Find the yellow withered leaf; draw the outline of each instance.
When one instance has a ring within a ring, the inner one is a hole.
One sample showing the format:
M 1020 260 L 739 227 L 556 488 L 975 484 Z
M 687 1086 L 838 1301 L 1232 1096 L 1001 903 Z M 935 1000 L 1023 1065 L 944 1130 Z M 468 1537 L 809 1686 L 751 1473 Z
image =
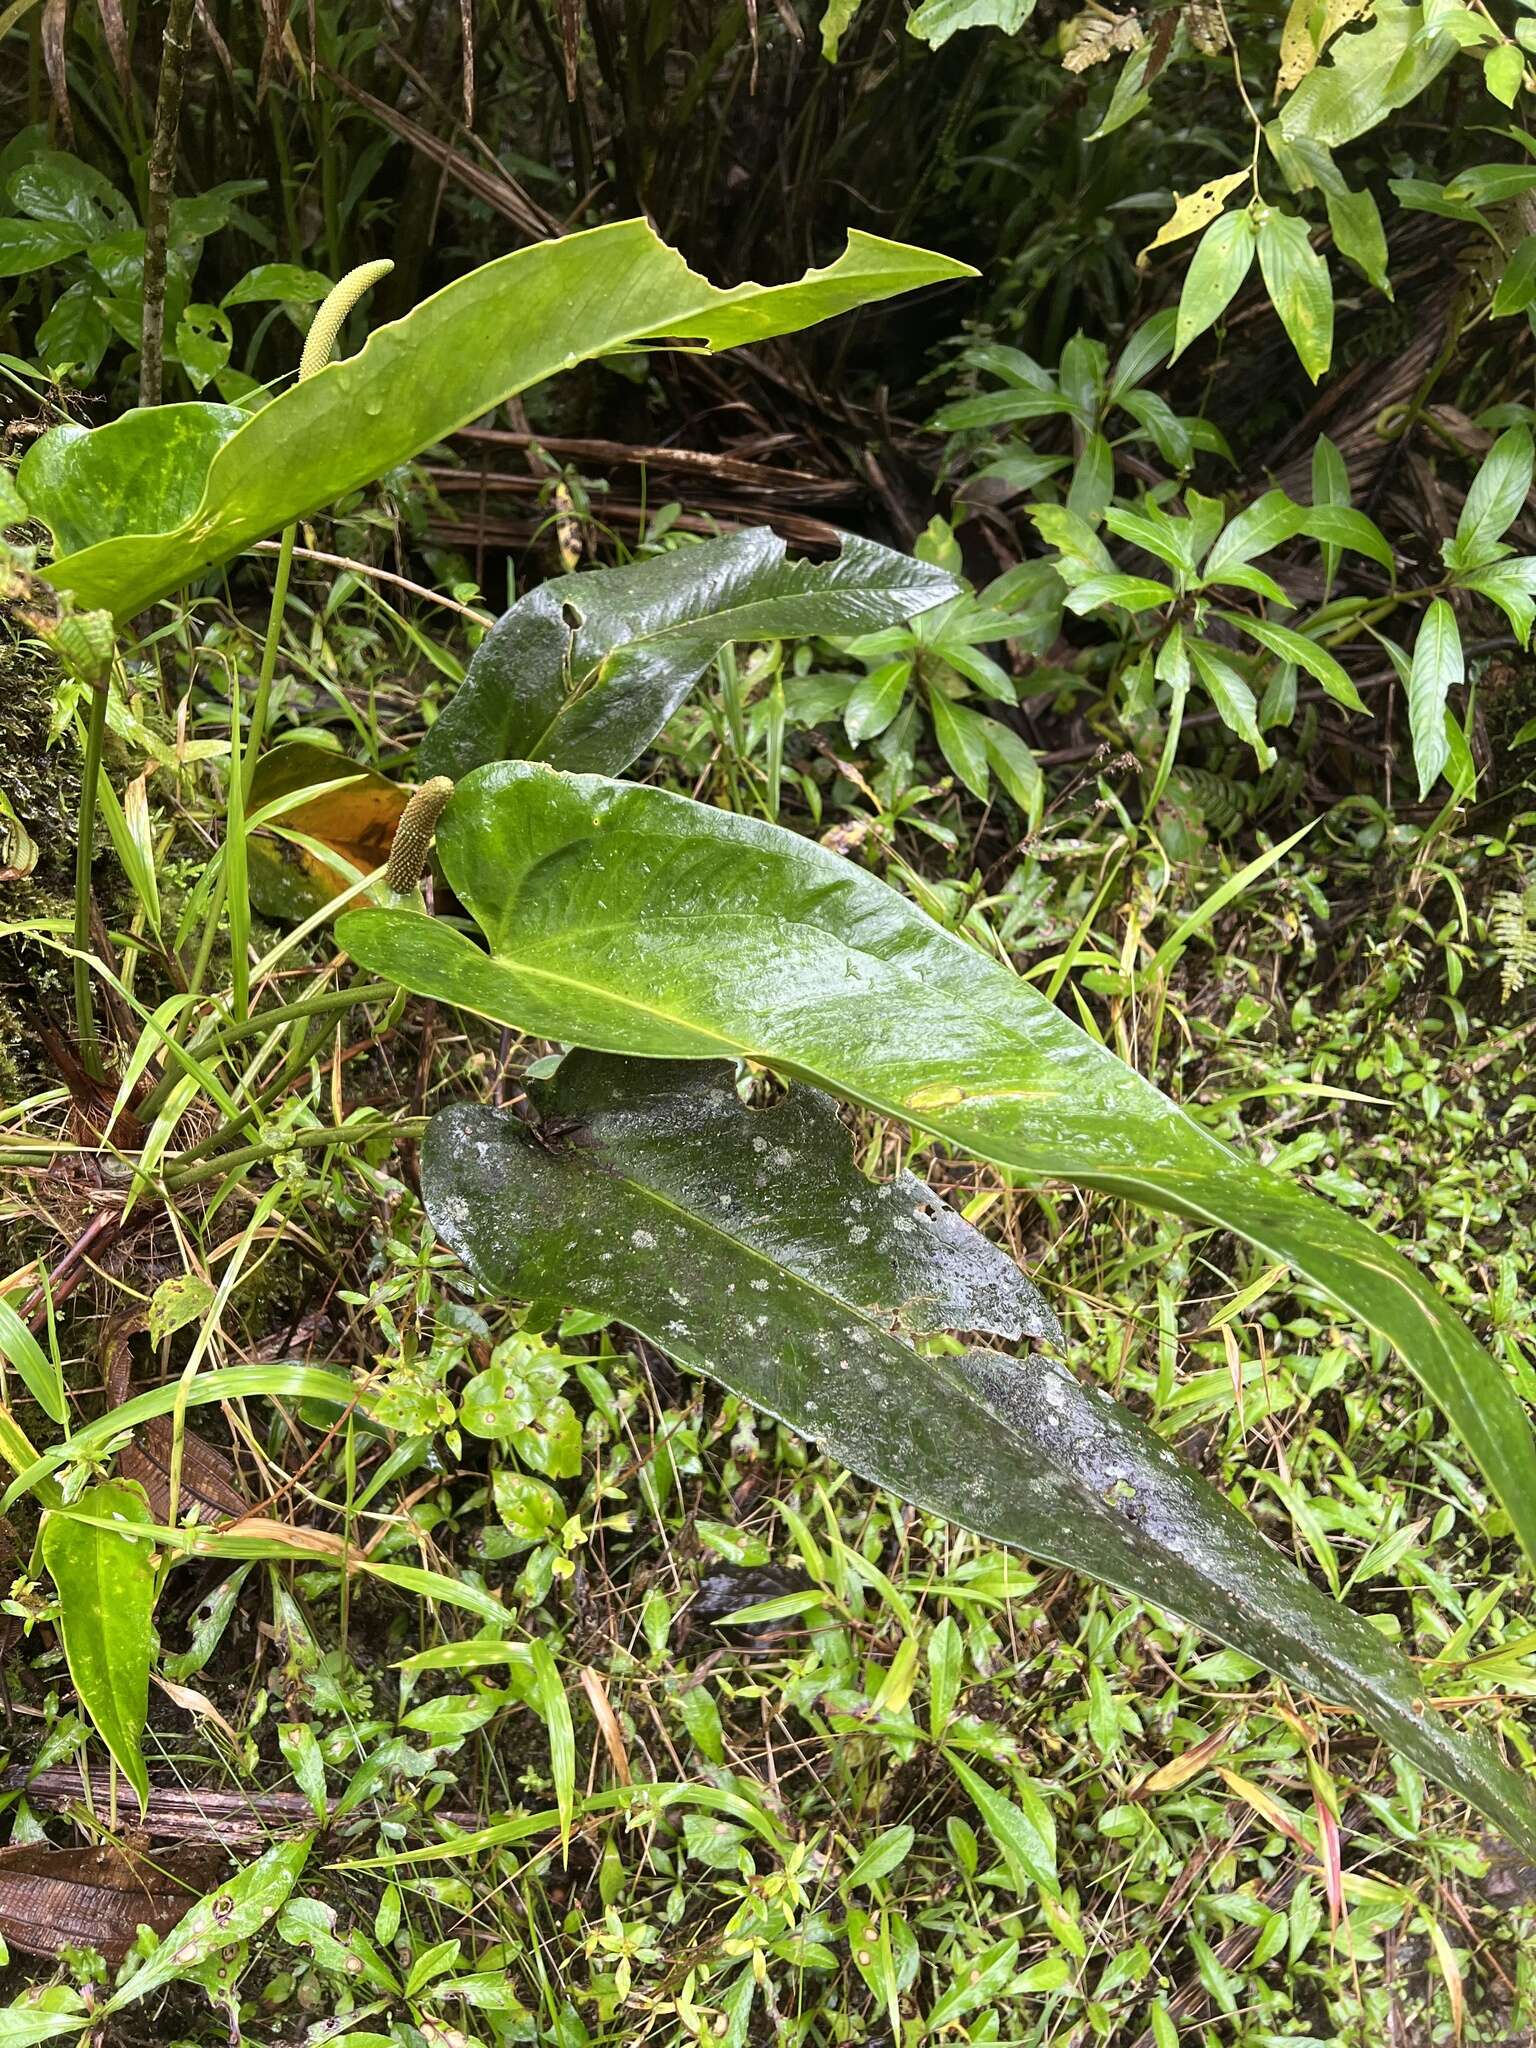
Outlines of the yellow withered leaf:
M 1138 267 L 1144 266 L 1147 258 L 1153 250 L 1204 229 L 1222 212 L 1227 196 L 1249 178 L 1249 172 L 1244 169 L 1209 181 L 1186 195 L 1176 194 L 1173 214 L 1165 221 L 1152 241 L 1139 252 L 1137 260 Z

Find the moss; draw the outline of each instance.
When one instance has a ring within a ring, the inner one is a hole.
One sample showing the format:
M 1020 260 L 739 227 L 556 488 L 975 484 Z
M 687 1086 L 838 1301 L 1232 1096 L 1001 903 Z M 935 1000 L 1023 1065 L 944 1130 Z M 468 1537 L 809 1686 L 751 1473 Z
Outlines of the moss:
M 38 849 L 38 863 L 29 878 L 0 885 L 0 920 L 5 926 L 72 915 L 75 824 L 80 782 L 77 751 L 65 742 L 49 749 L 47 739 L 58 669 L 0 613 L 0 787 Z M 0 935 L 0 1100 L 13 1101 L 57 1080 L 42 1058 L 37 1042 L 36 1020 L 68 1016 L 69 974 L 66 962 L 22 937 Z

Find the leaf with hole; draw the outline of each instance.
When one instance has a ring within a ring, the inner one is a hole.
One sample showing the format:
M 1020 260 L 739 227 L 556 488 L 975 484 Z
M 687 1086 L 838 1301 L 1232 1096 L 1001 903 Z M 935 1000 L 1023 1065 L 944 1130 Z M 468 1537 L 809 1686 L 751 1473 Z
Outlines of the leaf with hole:
M 910 1173 L 872 1183 L 859 1171 L 833 1101 L 797 1085 L 766 1109 L 747 1108 L 727 1062 L 630 1060 L 577 1052 L 531 1091 L 544 1131 L 472 1103 L 440 1112 L 424 1140 L 421 1185 L 432 1221 L 495 1298 L 564 1300 L 624 1322 L 671 1355 L 808 1435 L 854 1471 L 973 1530 L 1107 1582 L 1195 1622 L 1310 1691 L 1350 1704 L 1426 1770 L 1447 1780 L 1525 1842 L 1536 1841 L 1536 1819 L 1521 1780 L 1478 1741 L 1457 1735 L 1424 1701 L 1411 1666 L 1366 1623 L 1318 1591 L 1149 1427 L 1045 1354 L 1018 1358 L 996 1349 L 938 1350 L 926 1339 L 942 1330 L 1060 1348 L 1056 1321 L 1017 1267 Z M 1054 1879 L 1048 1815 L 1015 1807 L 995 1818 L 1023 1875 L 1048 1886 Z
M 837 261 L 784 285 L 717 288 L 699 276 L 640 219 L 544 241 L 488 263 L 435 293 L 403 318 L 375 330 L 359 353 L 296 383 L 226 433 L 163 423 L 200 408 L 143 409 L 93 431 L 58 428 L 35 443 L 19 467 L 18 482 L 31 511 L 53 530 L 61 554 L 48 575 L 80 603 L 126 618 L 280 528 L 364 486 L 525 388 L 581 361 L 667 342 L 715 350 L 764 340 L 922 285 L 973 274 L 965 264 L 854 231 Z M 125 462 L 157 470 L 161 491 L 146 500 L 123 486 Z M 178 460 L 156 447 L 162 432 L 183 435 Z
M 1370 28 L 1341 36 L 1333 45 L 1329 60 L 1302 77 L 1278 115 L 1278 127 L 1287 139 L 1311 140 L 1331 149 L 1349 143 L 1419 95 L 1455 57 L 1458 46 L 1451 35 L 1430 30 L 1424 8 L 1400 4 L 1400 0 L 1378 0 Z
M 114 2014 L 172 1982 L 200 1971 L 219 1950 L 248 1940 L 269 1922 L 285 1903 L 308 1858 L 310 1836 L 277 1845 L 193 1905 L 162 1940 L 156 1951 L 131 1974 L 103 2007 L 104 2014 Z
M 958 594 L 953 576 L 908 556 L 850 535 L 832 562 L 790 561 L 783 541 L 768 528 L 758 528 L 619 567 L 558 577 L 532 590 L 506 612 L 472 656 L 463 683 L 420 750 L 420 773 L 459 778 L 486 761 L 528 758 L 587 772 L 619 773 L 643 752 L 723 648 L 735 641 L 863 635 L 900 622 Z

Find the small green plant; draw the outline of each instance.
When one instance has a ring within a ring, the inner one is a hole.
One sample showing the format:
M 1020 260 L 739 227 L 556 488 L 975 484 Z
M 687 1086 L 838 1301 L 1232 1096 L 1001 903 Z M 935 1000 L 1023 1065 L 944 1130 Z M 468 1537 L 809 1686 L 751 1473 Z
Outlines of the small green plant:
M 47 281 L 52 301 L 30 340 L 31 353 L 49 376 L 83 388 L 92 386 L 113 343 L 137 352 L 143 315 L 144 231 L 131 204 L 101 172 L 71 154 L 47 147 L 38 131 L 28 131 L 0 154 L 0 198 L 11 211 L 0 215 L 0 279 Z M 167 244 L 167 361 L 178 364 L 195 394 L 214 384 L 230 402 L 245 398 L 260 388 L 250 369 L 273 317 L 285 312 L 295 320 L 331 290 L 328 278 L 293 264 L 265 263 L 250 270 L 216 304 L 194 300 L 193 291 L 205 241 L 242 217 L 242 202 L 265 189 L 261 181 L 234 180 L 172 203 Z M 236 337 L 230 313 L 249 304 L 271 308 L 252 340 L 246 369 L 231 366 Z

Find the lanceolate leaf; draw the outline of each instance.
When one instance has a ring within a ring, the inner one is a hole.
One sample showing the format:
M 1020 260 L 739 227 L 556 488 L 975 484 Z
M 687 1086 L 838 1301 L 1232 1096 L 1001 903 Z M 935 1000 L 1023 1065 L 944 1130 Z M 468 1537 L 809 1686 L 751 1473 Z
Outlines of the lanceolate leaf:
M 421 774 L 461 777 L 484 762 L 509 758 L 538 759 L 575 770 L 617 774 L 648 745 L 723 646 L 734 640 L 863 634 L 902 621 L 955 595 L 959 586 L 941 570 L 866 540 L 849 537 L 833 562 L 788 561 L 783 541 L 768 529 L 756 529 L 622 567 L 560 577 L 529 592 L 503 616 L 470 661 L 464 682 L 420 751 Z
M 144 1530 L 151 1519 L 141 1490 L 120 1482 L 105 1482 L 90 1489 L 69 1509 L 55 1509 L 45 1518 L 41 1537 L 43 1560 L 58 1592 L 61 1634 L 70 1675 L 81 1703 L 144 1807 L 148 1800 L 148 1774 L 139 1745 L 146 1720 L 155 1583 L 154 1544 Z
M 1245 209 L 1222 215 L 1204 232 L 1186 273 L 1178 304 L 1174 358 L 1218 320 L 1242 284 L 1252 263 L 1256 247 L 1256 231 L 1251 213 Z
M 1460 1432 L 1532 1554 L 1536 1554 L 1536 1454 L 1525 1414 L 1505 1375 L 1412 1264 L 1364 1223 L 1230 1150 L 1011 972 L 939 927 L 881 882 L 793 833 L 654 790 L 509 762 L 478 771 L 454 795 L 438 828 L 438 851 L 447 880 L 487 934 L 489 954 L 454 929 L 411 911 L 367 910 L 338 921 L 339 942 L 361 962 L 403 984 L 549 1039 L 653 1056 L 748 1055 L 932 1132 L 981 1157 L 1037 1178 L 1073 1180 L 1236 1232 L 1292 1266 L 1398 1348 Z
M 1299 217 L 1271 211 L 1258 231 L 1258 255 L 1265 288 L 1308 376 L 1316 383 L 1331 362 L 1334 316 L 1332 288 L 1326 261 L 1311 246 L 1306 224 Z
M 1455 568 L 1470 570 L 1484 566 L 1502 551 L 1502 537 L 1525 506 L 1532 485 L 1533 445 L 1529 430 L 1518 426 L 1503 433 L 1488 452 L 1471 487 L 1458 520 L 1454 543 L 1445 549 L 1446 557 Z
M 1444 718 L 1450 691 L 1464 680 L 1464 655 L 1454 611 L 1446 599 L 1435 599 L 1427 609 L 1414 646 L 1408 690 L 1410 721 L 1415 766 L 1423 799 L 1446 765 L 1449 751 Z
M 79 602 L 126 618 L 271 532 L 370 482 L 524 388 L 582 360 L 667 341 L 720 349 L 795 331 L 863 304 L 971 271 L 949 259 L 855 232 L 837 262 L 788 285 L 716 288 L 700 277 L 642 220 L 609 225 L 516 251 L 463 277 L 371 336 L 360 352 L 293 386 L 226 434 L 227 417 L 191 429 L 185 417 L 203 408 L 176 406 L 133 413 L 95 431 L 45 435 L 28 453 L 18 477 L 32 513 L 53 528 L 63 557 L 48 575 Z M 155 488 L 141 495 L 123 483 L 128 463 L 154 475 Z M 188 436 L 188 447 L 175 460 L 158 446 L 164 435 Z
M 1358 267 L 1370 282 L 1390 298 L 1392 294 L 1387 268 L 1388 253 L 1385 234 L 1375 200 L 1369 191 L 1345 190 L 1325 192 L 1327 213 L 1335 244 L 1341 255 Z
M 909 1174 L 879 1186 L 860 1175 L 831 1101 L 798 1087 L 767 1110 L 747 1109 L 727 1063 L 629 1061 L 578 1052 L 534 1092 L 545 1132 L 471 1104 L 436 1117 L 423 1147 L 423 1192 L 434 1223 L 489 1289 L 506 1296 L 563 1300 L 616 1318 L 822 1444 L 848 1467 L 969 1528 L 1108 1582 L 1193 1621 L 1307 1689 L 1350 1704 L 1427 1771 L 1453 1784 L 1520 1841 L 1536 1842 L 1536 1818 L 1522 1782 L 1480 1742 L 1456 1735 L 1425 1703 L 1410 1665 L 1370 1627 L 1312 1586 L 1148 1427 L 1053 1359 L 988 1351 L 926 1357 L 913 1339 L 944 1326 L 1058 1344 L 1055 1323 L 1016 1268 Z M 1052 1882 L 1047 1841 L 1028 1874 Z

